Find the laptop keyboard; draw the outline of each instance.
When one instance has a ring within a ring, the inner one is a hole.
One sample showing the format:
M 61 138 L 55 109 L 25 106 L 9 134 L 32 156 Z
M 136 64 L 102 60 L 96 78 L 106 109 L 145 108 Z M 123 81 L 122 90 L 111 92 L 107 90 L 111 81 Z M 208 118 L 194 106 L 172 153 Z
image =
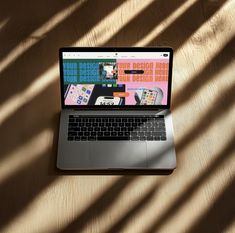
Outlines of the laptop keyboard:
M 167 139 L 166 137 L 165 120 L 163 115 L 153 116 L 93 116 L 69 115 L 68 130 L 68 135 L 67 139 L 70 141 L 88 141 L 111 140 L 121 140 L 144 141 L 164 141 Z

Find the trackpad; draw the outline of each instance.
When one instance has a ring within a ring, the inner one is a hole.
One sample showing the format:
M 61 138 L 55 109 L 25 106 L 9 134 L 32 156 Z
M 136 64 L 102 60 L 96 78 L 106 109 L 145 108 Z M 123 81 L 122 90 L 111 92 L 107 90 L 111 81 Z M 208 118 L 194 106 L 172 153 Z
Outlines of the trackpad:
M 132 142 L 128 141 L 116 142 L 102 142 L 100 141 L 98 142 L 91 143 L 89 151 L 90 156 L 90 163 L 92 168 L 103 168 L 105 169 L 110 168 L 146 168 L 147 164 L 146 142 Z

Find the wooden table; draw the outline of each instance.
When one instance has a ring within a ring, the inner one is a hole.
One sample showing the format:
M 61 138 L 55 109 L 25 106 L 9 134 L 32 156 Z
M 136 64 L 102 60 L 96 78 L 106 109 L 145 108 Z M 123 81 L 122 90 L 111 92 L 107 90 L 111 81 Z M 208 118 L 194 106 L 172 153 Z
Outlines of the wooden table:
M 212 233 L 235 232 L 235 79 L 235 0 L 211 0 L 119 1 L 83 1 L 65 0 L 17 1 L 9 0 L 0 2 L 0 139 L 0 232 L 9 233 L 28 232 L 51 233 L 96 232 L 101 233 L 132 232 L 136 233 L 167 232 Z M 178 167 L 174 172 L 168 175 L 160 172 L 151 173 L 131 172 L 100 173 L 90 172 L 58 172 L 55 167 L 60 106 L 60 94 L 58 64 L 58 48 L 63 46 L 173 46 L 174 52 L 172 107 Z

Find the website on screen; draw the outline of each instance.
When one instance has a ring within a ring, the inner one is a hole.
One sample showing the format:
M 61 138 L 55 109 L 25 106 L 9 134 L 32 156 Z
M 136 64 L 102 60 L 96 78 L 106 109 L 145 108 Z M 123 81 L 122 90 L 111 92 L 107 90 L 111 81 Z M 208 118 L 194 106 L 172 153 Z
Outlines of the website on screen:
M 62 52 L 63 65 L 64 97 L 65 105 L 166 105 L 167 103 L 168 81 L 170 52 Z

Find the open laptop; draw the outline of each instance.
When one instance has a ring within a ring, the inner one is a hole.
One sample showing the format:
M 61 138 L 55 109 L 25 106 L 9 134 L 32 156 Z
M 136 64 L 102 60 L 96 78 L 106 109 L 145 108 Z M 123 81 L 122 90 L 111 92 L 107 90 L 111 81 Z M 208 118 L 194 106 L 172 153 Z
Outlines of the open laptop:
M 176 159 L 173 135 L 172 117 L 170 110 L 173 52 L 171 48 L 143 48 L 138 47 L 126 48 L 93 48 L 83 48 L 61 48 L 59 52 L 60 63 L 61 97 L 62 108 L 60 122 L 57 162 L 57 168 L 65 170 L 146 169 L 174 169 L 176 165 Z

